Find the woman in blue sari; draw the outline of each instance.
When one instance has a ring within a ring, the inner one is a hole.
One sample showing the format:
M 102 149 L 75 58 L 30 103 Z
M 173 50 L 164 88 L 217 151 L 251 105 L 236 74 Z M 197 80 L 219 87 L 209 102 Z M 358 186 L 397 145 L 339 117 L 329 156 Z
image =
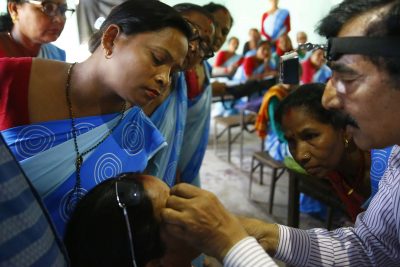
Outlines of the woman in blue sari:
M 155 0 L 132 0 L 115 7 L 90 42 L 91 56 L 84 62 L 75 64 L 28 58 L 0 59 L 1 102 L 0 129 L 8 144 L 28 176 L 42 197 L 60 234 L 63 234 L 65 224 L 76 202 L 89 190 L 102 181 L 123 172 L 131 171 L 140 172 L 144 170 L 149 159 L 165 144 L 164 139 L 154 125 L 144 114 L 141 108 L 147 105 L 166 90 L 170 85 L 173 74 L 182 67 L 188 47 L 188 39 L 191 35 L 191 29 L 178 13 L 167 5 Z
M 198 177 L 201 164 L 204 156 L 208 141 L 211 106 L 212 89 L 209 81 L 211 70 L 205 60 L 213 55 L 212 47 L 212 43 L 215 30 L 212 16 L 203 7 L 193 4 L 185 3 L 174 6 L 190 24 L 198 30 L 199 48 L 197 52 L 188 54 L 187 64 L 193 67 L 185 70 L 185 77 L 187 88 L 188 101 L 187 102 L 187 113 L 181 152 L 177 168 L 178 181 L 200 185 Z

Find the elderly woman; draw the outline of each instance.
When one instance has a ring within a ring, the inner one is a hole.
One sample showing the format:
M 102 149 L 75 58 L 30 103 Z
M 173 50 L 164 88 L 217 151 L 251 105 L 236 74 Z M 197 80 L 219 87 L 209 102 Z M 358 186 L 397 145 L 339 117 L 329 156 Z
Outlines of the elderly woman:
M 28 58 L 0 59 L 1 102 L 0 130 L 29 178 L 42 197 L 61 235 L 76 201 L 98 183 L 122 172 L 144 170 L 148 160 L 166 143 L 160 133 L 143 113 L 141 107 L 145 107 L 168 88 L 175 73 L 182 68 L 188 47 L 188 39 L 191 35 L 191 30 L 180 14 L 167 5 L 155 0 L 130 0 L 113 9 L 91 41 L 92 55 L 83 63 L 69 64 L 61 62 Z
M 191 260 L 200 253 L 184 242 L 166 233 L 165 228 L 161 226 L 161 210 L 165 207 L 169 192 L 169 187 L 157 178 L 152 176 L 130 173 L 124 173 L 113 179 L 109 179 L 96 186 L 79 202 L 68 224 L 65 239 L 65 244 L 73 267 L 127 266 L 148 267 L 164 266 L 169 267 L 191 267 Z
M 57 47 L 50 43 L 58 39 L 64 27 L 67 18 L 75 11 L 67 7 L 66 0 L 53 0 L 49 1 L 33 0 L 8 0 L 7 7 L 8 13 L 0 17 L 0 57 L 38 57 L 65 61 L 66 58 L 65 51 Z
M 279 105 L 276 114 L 276 121 L 281 125 L 285 138 L 288 142 L 289 150 L 296 162 L 300 164 L 305 170 L 309 174 L 319 178 L 325 178 L 329 180 L 336 193 L 346 207 L 349 217 L 354 221 L 358 213 L 363 210 L 362 205 L 367 200 L 370 195 L 370 178 L 369 174 L 371 158 L 369 152 L 361 151 L 353 142 L 350 134 L 345 129 L 348 122 L 348 119 L 335 110 L 325 110 L 322 106 L 321 101 L 325 85 L 323 84 L 308 84 L 301 86 L 286 97 Z

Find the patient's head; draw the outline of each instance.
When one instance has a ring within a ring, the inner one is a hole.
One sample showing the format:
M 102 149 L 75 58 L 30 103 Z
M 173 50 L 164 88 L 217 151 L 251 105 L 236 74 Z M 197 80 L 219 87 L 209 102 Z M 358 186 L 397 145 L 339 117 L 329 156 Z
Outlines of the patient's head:
M 72 266 L 83 266 L 87 267 L 94 266 L 133 266 L 132 250 L 138 267 L 143 266 L 149 267 L 158 266 L 190 266 L 190 262 L 198 253 L 185 244 L 166 234 L 160 224 L 160 213 L 169 195 L 169 189 L 167 185 L 155 177 L 141 174 L 127 173 L 114 178 L 107 180 L 93 188 L 78 204 L 67 227 L 65 242 L 71 261 Z M 178 250 L 180 254 L 173 254 Z

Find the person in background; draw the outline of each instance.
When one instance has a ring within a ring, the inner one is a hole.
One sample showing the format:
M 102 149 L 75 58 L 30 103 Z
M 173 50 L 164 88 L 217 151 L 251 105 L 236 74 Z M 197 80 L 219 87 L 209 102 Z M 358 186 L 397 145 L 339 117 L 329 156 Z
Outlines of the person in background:
M 396 46 L 400 35 L 400 2 L 396 0 L 345 0 L 330 11 L 318 27 L 318 33 L 334 41 L 339 40 L 350 40 L 362 49 L 334 56 L 330 52 L 333 77 L 323 92 L 322 103 L 325 108 L 338 110 L 352 119 L 346 129 L 352 133 L 355 144 L 362 150 L 392 146 L 388 165 L 379 184 L 379 188 L 365 212 L 359 214 L 354 227 L 344 227 L 331 231 L 321 228 L 302 230 L 252 219 L 239 220 L 225 209 L 214 194 L 183 184 L 171 189 L 171 196 L 167 202 L 167 208 L 162 212 L 162 216 L 167 225 L 169 231 L 187 241 L 199 249 L 204 250 L 224 261 L 225 266 L 250 266 L 254 267 L 275 266 L 268 254 L 292 266 L 398 266 L 400 262 L 400 213 L 400 147 L 400 124 L 396 123 L 400 115 L 400 84 L 399 80 L 400 64 L 397 49 L 388 50 L 386 46 L 375 45 L 383 40 Z M 259 242 L 249 237 L 249 235 L 255 236 Z M 374 54 L 369 53 L 374 48 Z
M 53 0 L 49 1 L 33 0 L 8 0 L 7 5 L 7 13 L 0 17 L 0 57 L 37 57 L 65 61 L 66 57 L 65 51 L 50 43 L 56 41 L 60 35 L 64 27 L 67 17 L 71 16 L 75 9 L 68 8 L 66 0 Z
M 187 244 L 167 233 L 161 223 L 161 210 L 165 207 L 166 201 L 169 196 L 169 187 L 156 177 L 147 175 L 132 173 L 124 173 L 102 182 L 88 192 L 78 203 L 68 223 L 64 240 L 72 266 L 77 267 L 97 267 L 122 266 L 155 267 L 161 266 L 168 267 L 191 267 L 191 261 L 200 253 Z
M 345 129 L 349 119 L 336 110 L 328 110 L 324 109 L 321 102 L 325 84 L 304 84 L 288 95 L 278 106 L 276 113 L 276 121 L 283 133 L 291 154 L 296 162 L 300 164 L 306 173 L 315 177 L 328 179 L 337 195 L 346 208 L 347 214 L 353 223 L 359 213 L 365 209 L 364 204 L 371 194 L 370 179 L 371 156 L 369 151 L 364 152 L 355 145 L 350 132 Z
M 250 56 L 254 54 L 260 41 L 261 41 L 261 36 L 259 31 L 255 28 L 251 28 L 248 33 L 249 37 L 249 40 L 245 42 L 244 46 L 243 47 L 243 51 L 242 53 L 243 57 Z M 247 53 L 250 52 L 249 54 Z
M 167 90 L 175 73 L 182 69 L 192 31 L 184 19 L 171 7 L 159 1 L 153 0 L 131 0 L 114 7 L 96 34 L 92 37 L 90 46 L 92 54 L 88 59 L 80 63 L 67 64 L 63 62 L 32 58 L 0 58 L 1 104 L 0 129 L 12 151 L 44 201 L 61 237 L 75 203 L 89 190 L 100 182 L 123 172 L 144 170 L 148 161 L 165 143 L 164 138 L 145 114 L 142 109 Z
M 308 58 L 301 62 L 302 70 L 302 74 L 300 79 L 302 84 L 313 83 L 326 83 L 331 76 L 332 72 L 330 68 L 326 65 L 326 61 L 323 49 L 317 49 L 312 51 L 310 56 Z
M 283 35 L 279 37 L 276 43 L 276 49 L 275 54 L 279 57 L 292 50 L 293 50 L 292 42 L 289 36 L 287 35 Z
M 173 6 L 182 16 L 199 30 L 199 35 L 198 35 L 201 52 L 190 57 L 191 62 L 186 63 L 194 67 L 185 70 L 185 75 L 188 94 L 188 108 L 183 138 L 183 142 L 177 169 L 177 177 L 178 181 L 194 184 L 200 186 L 199 172 L 208 142 L 212 93 L 211 85 L 209 80 L 211 75 L 209 66 L 205 60 L 213 55 L 213 43 L 214 27 L 212 15 L 202 7 L 191 3 L 183 3 Z
M 212 73 L 213 77 L 217 77 L 221 76 L 230 78 L 235 72 L 238 67 L 240 66 L 241 62 L 242 56 L 235 53 L 239 45 L 239 39 L 236 37 L 231 37 L 228 41 L 228 49 L 223 51 L 218 52 L 212 69 Z
M 285 35 L 289 33 L 291 29 L 290 20 L 290 15 L 288 10 L 279 8 L 278 6 L 279 0 L 267 0 L 267 11 L 262 15 L 261 24 L 261 34 L 269 41 L 270 41 L 274 48 L 276 43 L 280 36 Z
M 232 79 L 243 83 L 247 80 L 262 80 L 269 77 L 275 77 L 277 74 L 277 67 L 276 63 L 272 59 L 271 45 L 269 41 L 263 41 L 258 44 L 256 54 L 253 56 L 245 57 L 241 65 L 237 70 Z
M 303 31 L 299 31 L 298 33 L 297 31 L 296 38 L 297 45 L 307 43 L 308 38 L 306 33 Z

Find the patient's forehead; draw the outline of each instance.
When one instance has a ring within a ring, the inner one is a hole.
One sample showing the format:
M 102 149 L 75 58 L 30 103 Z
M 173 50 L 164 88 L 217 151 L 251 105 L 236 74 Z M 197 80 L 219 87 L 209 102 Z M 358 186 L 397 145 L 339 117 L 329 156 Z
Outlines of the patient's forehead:
M 142 179 L 144 188 L 150 198 L 152 202 L 155 215 L 158 220 L 160 220 L 160 215 L 161 209 L 165 207 L 167 199 L 169 196 L 169 192 L 170 190 L 166 183 L 156 177 L 148 175 L 142 175 L 141 177 Z

